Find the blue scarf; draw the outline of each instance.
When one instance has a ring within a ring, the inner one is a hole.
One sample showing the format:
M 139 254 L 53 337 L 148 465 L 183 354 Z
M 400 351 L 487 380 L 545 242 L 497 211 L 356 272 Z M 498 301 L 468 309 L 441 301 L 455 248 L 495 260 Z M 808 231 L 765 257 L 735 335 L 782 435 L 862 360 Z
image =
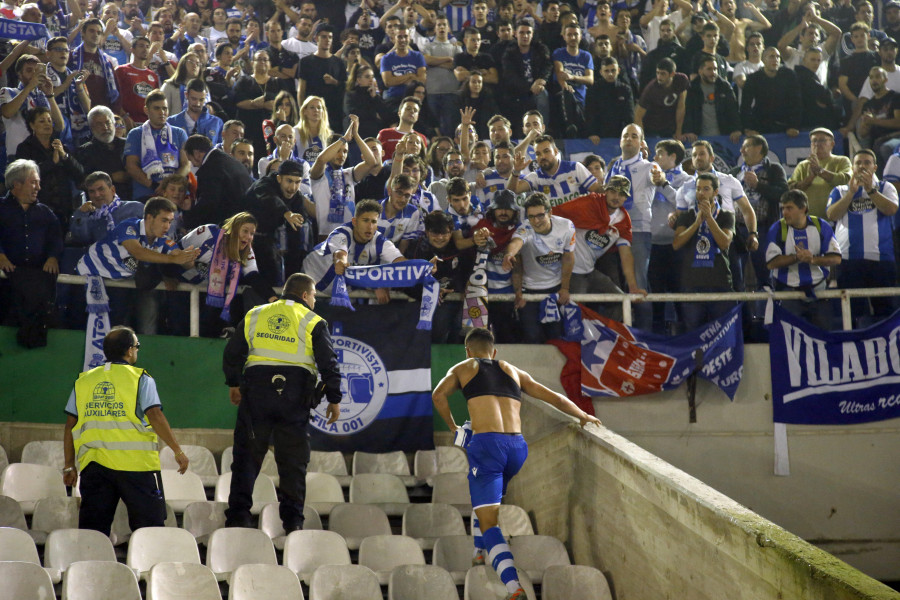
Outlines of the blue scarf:
M 439 284 L 432 274 L 433 266 L 429 261 L 418 259 L 393 264 L 348 267 L 343 275 L 336 275 L 332 284 L 332 305 L 342 306 L 353 310 L 347 290 L 347 283 L 363 288 L 408 287 L 423 284 L 423 291 L 418 329 L 431 330 L 433 315 L 439 300 Z
M 695 254 L 692 267 L 711 268 L 714 266 L 715 256 L 721 252 L 713 236 L 707 223 L 703 219 L 696 235 Z M 712 214 L 714 219 L 718 215 L 719 209 L 719 202 L 715 199 Z
M 99 48 L 97 54 L 103 68 L 104 74 L 104 78 L 110 103 L 115 103 L 118 99 L 120 95 L 117 86 L 112 63 L 107 55 Z M 82 43 L 73 50 L 69 62 L 69 66 L 74 70 L 82 70 L 84 62 L 84 44 Z
M 345 210 L 348 206 L 349 202 L 345 195 L 346 185 L 343 169 L 337 169 L 337 176 L 334 168 L 330 164 L 326 166 L 325 173 L 329 184 L 330 192 L 330 196 L 329 209 L 327 217 L 327 222 L 341 224 L 345 222 Z M 349 213 L 353 214 L 353 209 L 351 205 Z
M 675 175 L 681 172 L 681 168 L 677 166 L 673 168 L 665 171 L 664 174 L 666 179 L 669 183 L 671 185 L 674 180 Z M 659 200 L 661 202 L 669 202 L 665 195 L 661 192 L 658 186 L 655 193 L 655 200 Z
M 560 322 L 561 318 L 558 302 L 558 293 L 552 293 L 542 300 L 539 306 L 539 317 L 540 323 Z
M 751 167 L 745 164 L 741 164 L 741 175 L 740 179 L 743 184 L 744 178 L 744 174 L 750 170 L 758 176 L 765 166 L 762 161 L 756 165 Z M 758 188 L 753 190 L 749 189 L 744 186 L 744 190 L 751 203 L 754 207 L 758 206 L 762 195 L 759 193 Z

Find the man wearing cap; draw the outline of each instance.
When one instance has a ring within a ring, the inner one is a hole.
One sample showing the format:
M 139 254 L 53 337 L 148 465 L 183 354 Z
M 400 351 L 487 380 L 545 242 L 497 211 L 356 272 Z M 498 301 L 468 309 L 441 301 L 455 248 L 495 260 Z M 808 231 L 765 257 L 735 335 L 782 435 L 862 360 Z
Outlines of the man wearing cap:
M 851 169 L 850 160 L 845 156 L 833 155 L 834 141 L 833 133 L 827 128 L 821 127 L 810 131 L 810 156 L 796 166 L 788 182 L 789 189 L 798 189 L 806 193 L 809 201 L 809 214 L 821 218 L 825 218 L 825 209 L 830 194 L 834 187 L 846 184 L 850 179 Z
M 898 42 L 893 38 L 888 38 L 879 46 L 878 53 L 881 60 L 880 67 L 887 73 L 887 88 L 893 91 L 900 93 L 900 69 L 896 63 L 898 52 Z M 870 98 L 873 96 L 869 78 L 867 78 L 863 85 L 859 95 L 860 98 Z
M 883 20 L 882 24 L 883 30 L 888 37 L 896 41 L 900 35 L 900 2 L 892 0 L 884 4 L 883 9 Z M 881 43 L 883 46 L 886 41 Z
M 291 159 L 281 163 L 277 172 L 264 176 L 252 184 L 243 198 L 245 209 L 256 217 L 258 223 L 253 245 L 259 270 L 267 285 L 277 286 L 284 281 L 282 259 L 276 243 L 275 235 L 277 228 L 286 223 L 296 232 L 306 222 L 310 213 L 314 213 L 315 206 L 299 192 L 300 186 L 305 170 L 301 164 Z
M 551 214 L 571 220 L 575 227 L 575 259 L 570 286 L 571 292 L 576 294 L 591 293 L 623 293 L 619 276 L 619 267 L 614 259 L 617 254 L 630 293 L 646 294 L 646 290 L 639 288 L 634 271 L 634 260 L 631 250 L 631 219 L 623 207 L 630 193 L 631 183 L 625 176 L 617 175 L 611 177 L 604 187 L 604 193 L 590 193 L 553 208 Z M 621 305 L 603 303 L 597 307 L 605 314 L 618 321 L 622 321 Z

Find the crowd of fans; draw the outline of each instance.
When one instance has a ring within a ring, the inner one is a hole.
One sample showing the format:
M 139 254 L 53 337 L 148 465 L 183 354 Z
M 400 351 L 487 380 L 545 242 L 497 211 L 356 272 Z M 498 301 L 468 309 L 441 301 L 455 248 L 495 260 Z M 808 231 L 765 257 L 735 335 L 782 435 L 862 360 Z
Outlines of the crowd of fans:
M 900 2 L 888 1 L 876 11 L 868 0 L 697 0 L 274 0 L 45 0 L 20 5 L 15 0 L 0 4 L 0 18 L 45 25 L 47 35 L 0 46 L 0 101 L 8 193 L 0 205 L 0 319 L 22 326 L 19 340 L 53 325 L 84 327 L 84 294 L 55 290 L 58 272 L 135 280 L 136 289 L 111 291 L 112 320 L 136 325 L 138 333 L 187 333 L 185 293 L 149 291 L 163 281 L 171 291 L 179 280 L 209 285 L 202 321 L 203 335 L 221 335 L 238 280 L 247 285 L 242 308 L 267 300 L 290 273 L 305 271 L 325 290 L 346 267 L 421 258 L 434 261 L 443 292 L 464 292 L 474 266 L 485 271 L 489 294 L 514 293 L 516 301 L 490 303 L 490 320 L 500 342 L 536 342 L 561 334 L 559 310 L 573 292 L 719 292 L 773 285 L 808 292 L 793 308 L 827 327 L 831 308 L 818 304 L 814 293 L 831 282 L 842 287 L 876 287 L 896 284 L 894 228 L 900 167 L 900 71 L 897 66 Z M 666 333 L 678 322 L 690 328 L 722 313 L 728 305 L 714 302 L 681 306 L 637 304 L 636 325 Z M 810 130 L 810 152 L 788 178 L 765 140 L 770 133 L 795 137 Z M 556 138 L 620 139 L 620 156 L 567 161 Z M 463 302 L 446 300 L 433 320 L 435 342 L 459 342 Z M 742 164 L 729 173 L 716 170 L 711 135 L 742 141 Z M 860 303 L 857 314 L 886 315 L 893 302 Z M 837 129 L 858 149 L 849 159 L 834 147 Z M 546 302 L 524 303 L 526 292 L 547 295 Z M 614 304 L 596 307 L 620 318 Z M 651 149 L 645 138 L 664 138 Z

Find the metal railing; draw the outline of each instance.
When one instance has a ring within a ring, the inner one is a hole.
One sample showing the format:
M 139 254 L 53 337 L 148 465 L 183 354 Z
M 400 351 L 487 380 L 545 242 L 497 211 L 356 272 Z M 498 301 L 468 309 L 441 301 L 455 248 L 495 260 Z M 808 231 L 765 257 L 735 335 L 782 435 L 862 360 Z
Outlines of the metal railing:
M 650 294 L 643 296 L 636 294 L 571 294 L 571 300 L 582 303 L 587 302 L 618 303 L 622 305 L 623 321 L 627 326 L 632 324 L 634 304 L 642 302 L 696 302 L 719 301 L 764 301 L 771 297 L 781 300 L 806 299 L 806 294 L 802 292 L 780 291 L 771 293 L 756 292 L 701 293 L 697 294 L 681 293 Z M 842 320 L 842 327 L 846 330 L 852 329 L 851 298 L 887 297 L 900 295 L 900 288 L 894 287 L 883 288 L 849 289 L 828 289 L 817 293 L 816 297 L 822 299 L 840 299 Z M 176 287 L 176 291 L 188 292 L 190 297 L 190 337 L 199 337 L 200 309 L 200 293 L 206 291 L 206 285 L 194 285 L 180 282 Z M 73 285 L 83 285 L 87 282 L 85 276 L 61 274 L 58 278 L 58 283 Z M 133 288 L 134 284 L 131 279 L 117 280 L 104 279 L 105 285 L 110 287 Z M 512 302 L 515 298 L 513 294 L 490 294 L 489 299 L 494 302 L 503 301 Z M 374 293 L 370 291 L 353 291 L 349 294 L 351 298 L 374 298 Z M 391 299 L 414 301 L 404 293 L 391 291 Z M 536 294 L 524 294 L 525 301 L 542 301 L 546 295 Z M 460 294 L 449 294 L 446 298 L 450 300 L 461 300 L 465 298 Z M 160 284 L 156 289 L 165 290 L 164 284 Z M 319 297 L 328 298 L 328 295 L 319 293 Z

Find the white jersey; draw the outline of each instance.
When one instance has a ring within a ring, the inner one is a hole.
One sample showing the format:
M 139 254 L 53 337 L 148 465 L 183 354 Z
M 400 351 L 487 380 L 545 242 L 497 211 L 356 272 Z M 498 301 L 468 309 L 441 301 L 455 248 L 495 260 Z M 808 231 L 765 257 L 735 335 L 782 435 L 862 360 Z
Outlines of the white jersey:
M 576 162 L 560 160 L 558 168 L 554 175 L 549 175 L 539 168 L 535 171 L 521 177 L 529 186 L 532 192 L 543 192 L 550 200 L 551 206 L 559 205 L 590 192 L 590 188 L 597 180 L 583 164 Z
M 221 228 L 213 224 L 198 227 L 186 234 L 178 243 L 181 249 L 192 247 L 200 250 L 200 254 L 192 266 L 182 274 L 182 278 L 190 283 L 198 284 L 208 280 L 209 269 L 213 256 L 217 239 Z M 253 252 L 251 248 L 246 264 L 241 266 L 241 276 L 258 271 L 257 263 Z
M 379 233 L 395 244 L 403 240 L 409 240 L 414 241 L 419 238 L 424 230 L 423 213 L 419 208 L 410 202 L 396 215 L 390 218 L 386 216 L 385 206 L 390 200 L 385 198 L 382 202 L 382 212 L 379 216 L 377 226 Z
M 325 169 L 321 178 L 311 180 L 311 195 L 316 207 L 316 218 L 318 226 L 319 235 L 327 235 L 338 226 L 349 221 L 353 218 L 355 209 L 355 189 L 354 166 L 335 170 L 329 163 Z M 334 209 L 331 204 L 336 198 L 343 201 L 334 202 Z
M 711 171 L 719 178 L 719 187 L 718 191 L 721 209 L 733 213 L 735 212 L 735 202 L 746 195 L 740 181 L 732 175 L 714 170 Z M 678 191 L 676 198 L 676 206 L 677 210 L 689 210 L 695 207 L 696 203 L 696 187 L 697 175 L 684 183 Z
M 621 175 L 627 177 L 631 182 L 631 192 L 623 207 L 629 212 L 632 223 L 632 231 L 636 233 L 643 232 L 650 232 L 652 224 L 652 204 L 656 189 L 650 177 L 652 162 L 645 159 L 639 153 L 632 158 L 624 160 L 620 157 L 613 162 L 606 174 L 606 183 L 614 175 Z
M 538 234 L 529 223 L 521 224 L 513 235 L 513 239 L 521 239 L 524 243 L 519 253 L 523 266 L 523 285 L 526 290 L 544 290 L 560 285 L 562 273 L 562 258 L 564 253 L 575 251 L 575 228 L 571 220 L 551 215 L 551 231 L 546 234 Z
M 403 256 L 392 242 L 377 232 L 370 241 L 364 244 L 357 243 L 353 236 L 352 223 L 346 223 L 334 229 L 324 241 L 316 246 L 305 258 L 303 264 L 303 272 L 314 278 L 317 282 L 316 286 L 319 291 L 330 291 L 335 274 L 333 265 L 335 253 L 342 250 L 347 252 L 349 266 L 365 266 L 391 263 Z

